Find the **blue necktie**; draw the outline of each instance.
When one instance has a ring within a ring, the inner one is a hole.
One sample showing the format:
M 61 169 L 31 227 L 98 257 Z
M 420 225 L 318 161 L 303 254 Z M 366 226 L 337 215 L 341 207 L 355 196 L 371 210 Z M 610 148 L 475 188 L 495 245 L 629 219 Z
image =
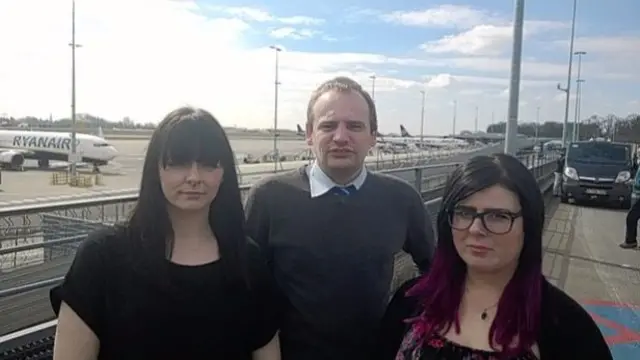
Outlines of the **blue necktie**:
M 350 185 L 346 187 L 344 187 L 334 186 L 331 190 L 332 193 L 336 195 L 347 196 L 348 196 L 356 192 L 357 189 L 356 189 L 355 185 Z

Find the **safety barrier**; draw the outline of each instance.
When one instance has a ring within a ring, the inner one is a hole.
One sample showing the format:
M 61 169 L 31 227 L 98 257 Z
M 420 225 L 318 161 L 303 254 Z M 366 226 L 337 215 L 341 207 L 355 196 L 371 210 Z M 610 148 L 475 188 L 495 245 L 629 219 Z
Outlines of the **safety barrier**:
M 5 334 L 47 320 L 53 316 L 49 306 L 47 289 L 61 280 L 72 260 L 77 247 L 90 231 L 98 227 L 125 220 L 129 214 L 137 199 L 137 194 L 123 194 L 70 201 L 57 201 L 35 205 L 7 207 L 0 209 L 0 221 L 13 225 L 19 221 L 21 225 L 28 225 L 30 233 L 6 234 L 5 238 L 12 238 L 3 242 L 4 246 L 0 250 L 0 276 L 3 280 L 0 284 L 0 335 Z M 440 192 L 448 174 L 459 165 L 458 162 L 438 165 L 386 170 L 381 172 L 401 178 L 410 183 L 427 198 L 431 198 Z M 243 195 L 250 186 L 242 186 Z
M 396 154 L 391 156 L 368 157 L 366 167 L 374 171 L 443 163 L 446 158 L 439 155 L 435 156 L 421 153 Z M 278 168 L 274 169 L 273 163 L 249 164 L 237 164 L 238 183 L 242 185 L 248 185 L 263 177 L 279 172 L 292 170 L 310 161 L 290 161 L 280 163 Z M 0 207 L 33 204 L 58 200 L 73 200 L 98 196 L 106 196 L 124 194 L 134 194 L 138 192 L 138 187 L 113 190 L 94 190 L 90 193 L 84 193 L 69 195 L 52 196 L 45 198 L 31 198 L 23 200 L 0 202 Z M 58 171 L 50 173 L 49 185 L 56 186 L 66 185 L 77 186 L 105 185 L 104 175 L 100 173 L 96 174 L 79 174 L 74 177 L 67 171 Z M 474 151 L 481 151 L 481 148 Z
M 41 323 L 0 337 L 0 360 L 19 359 L 50 359 L 57 320 L 42 321 L 47 319 L 36 319 L 32 317 L 33 323 L 40 321 Z M 33 294 L 39 292 L 41 301 L 40 310 L 46 309 L 52 317 L 47 297 L 49 288 L 63 279 L 59 276 L 24 283 L 19 286 L 0 290 L 0 310 L 2 306 L 1 301 L 22 296 L 26 297 L 32 296 L 31 301 L 27 300 L 30 307 L 27 312 L 33 313 L 38 306 L 34 304 Z M 523 160 L 539 180 L 542 188 L 549 187 L 543 183 L 553 176 L 554 163 L 551 158 L 537 159 L 529 157 Z M 414 186 L 421 191 L 423 174 L 432 171 L 436 168 L 447 169 L 446 174 L 460 164 L 447 164 L 434 167 L 429 166 L 396 170 L 394 175 L 414 174 Z M 415 275 L 409 258 L 399 253 L 397 260 L 393 286 L 397 285 L 403 278 Z M 430 191 L 424 194 L 426 199 L 434 199 L 424 203 L 432 217 L 434 223 L 440 204 L 440 199 L 432 197 L 440 196 L 442 189 L 441 185 L 436 191 Z M 0 215 L 27 211 L 33 214 L 52 209 L 63 209 L 65 204 L 48 204 L 37 209 L 15 209 L 0 210 Z M 82 232 L 56 240 L 50 240 L 49 246 L 68 244 L 84 239 L 87 229 Z M 136 200 L 135 196 L 120 196 L 118 199 L 81 200 L 84 204 L 109 203 L 113 204 L 123 200 L 132 203 Z M 42 248 L 44 244 L 31 244 L 29 250 L 38 247 Z M 100 226 L 99 222 L 95 221 L 93 225 Z M 64 217 L 57 220 L 65 221 Z M 26 311 L 20 311 L 26 316 Z M 435 176 L 431 174 L 427 178 Z M 384 171 L 390 173 L 394 171 Z M 87 226 L 84 222 L 82 226 Z
M 29 216 L 21 218 L 19 214 L 10 215 L 4 210 L 0 215 L 0 247 L 15 246 L 29 242 L 29 238 L 35 233 L 41 232 L 40 221 L 33 222 Z M 39 208 L 41 204 L 64 203 L 76 203 L 84 198 L 93 200 L 122 195 L 136 197 L 138 192 L 137 188 L 97 191 L 93 191 L 89 194 L 80 194 L 31 199 L 4 203 L 0 203 L 0 209 L 17 209 L 20 214 L 20 209 L 28 208 L 32 209 Z M 439 160 L 434 162 L 428 158 L 412 156 L 406 156 L 376 161 L 366 164 L 371 171 L 390 170 L 409 167 L 414 168 L 420 166 L 439 164 L 446 167 L 446 162 Z M 248 172 L 241 175 L 245 180 L 252 183 L 265 176 L 272 175 L 274 171 L 268 172 Z M 51 182 L 57 184 L 67 184 L 72 180 L 67 173 L 53 173 Z M 98 174 L 90 177 L 95 180 L 94 185 L 103 185 L 102 175 Z M 294 164 L 288 163 L 286 169 L 280 169 L 285 171 L 300 166 L 303 162 L 298 162 Z M 425 173 L 424 180 L 425 186 L 443 179 L 428 179 Z M 415 178 L 408 175 L 407 180 L 413 182 Z M 86 179 L 84 185 L 92 185 L 90 180 Z M 127 209 L 122 209 L 116 213 L 125 213 Z M 241 187 L 246 188 L 250 184 L 246 184 Z M 6 243 L 13 240 L 13 244 Z M 102 221 L 106 219 L 95 219 Z M 3 265 L 0 264 L 0 271 Z
M 102 174 L 80 174 L 73 176 L 69 172 L 65 171 L 60 171 L 51 173 L 50 178 L 50 185 L 58 186 L 63 185 L 68 185 L 74 187 L 82 187 L 86 188 L 91 187 L 95 185 L 104 185 L 104 180 Z

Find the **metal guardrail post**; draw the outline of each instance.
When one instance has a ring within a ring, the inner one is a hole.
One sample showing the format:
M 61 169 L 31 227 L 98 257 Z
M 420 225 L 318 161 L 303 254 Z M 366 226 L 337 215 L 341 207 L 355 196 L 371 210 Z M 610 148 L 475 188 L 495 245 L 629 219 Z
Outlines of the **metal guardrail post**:
M 417 168 L 416 167 L 414 176 L 415 182 L 415 187 L 417 190 L 417 191 L 421 193 L 422 191 L 422 180 L 423 182 L 422 175 L 422 170 L 421 168 Z

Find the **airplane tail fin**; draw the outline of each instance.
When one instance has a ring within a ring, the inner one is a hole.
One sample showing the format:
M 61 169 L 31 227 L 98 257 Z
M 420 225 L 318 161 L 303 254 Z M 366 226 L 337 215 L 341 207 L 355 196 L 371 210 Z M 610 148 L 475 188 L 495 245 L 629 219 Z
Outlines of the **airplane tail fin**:
M 400 127 L 401 135 L 403 137 L 411 137 L 411 136 L 403 125 L 401 123 Z
M 295 125 L 297 126 L 297 135 L 302 136 L 306 135 L 305 134 L 305 132 L 299 124 Z

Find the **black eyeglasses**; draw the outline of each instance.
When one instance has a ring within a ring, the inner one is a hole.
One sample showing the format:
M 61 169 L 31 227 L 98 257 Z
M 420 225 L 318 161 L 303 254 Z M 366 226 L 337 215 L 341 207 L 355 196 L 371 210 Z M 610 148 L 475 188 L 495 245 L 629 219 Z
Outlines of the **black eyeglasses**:
M 449 223 L 452 228 L 458 230 L 466 230 L 470 228 L 476 218 L 480 218 L 482 224 L 487 231 L 494 234 L 499 235 L 505 234 L 511 231 L 514 221 L 522 215 L 521 211 L 516 212 L 500 209 L 494 209 L 482 212 L 478 212 L 476 209 L 464 207 L 458 207 L 450 210 Z

